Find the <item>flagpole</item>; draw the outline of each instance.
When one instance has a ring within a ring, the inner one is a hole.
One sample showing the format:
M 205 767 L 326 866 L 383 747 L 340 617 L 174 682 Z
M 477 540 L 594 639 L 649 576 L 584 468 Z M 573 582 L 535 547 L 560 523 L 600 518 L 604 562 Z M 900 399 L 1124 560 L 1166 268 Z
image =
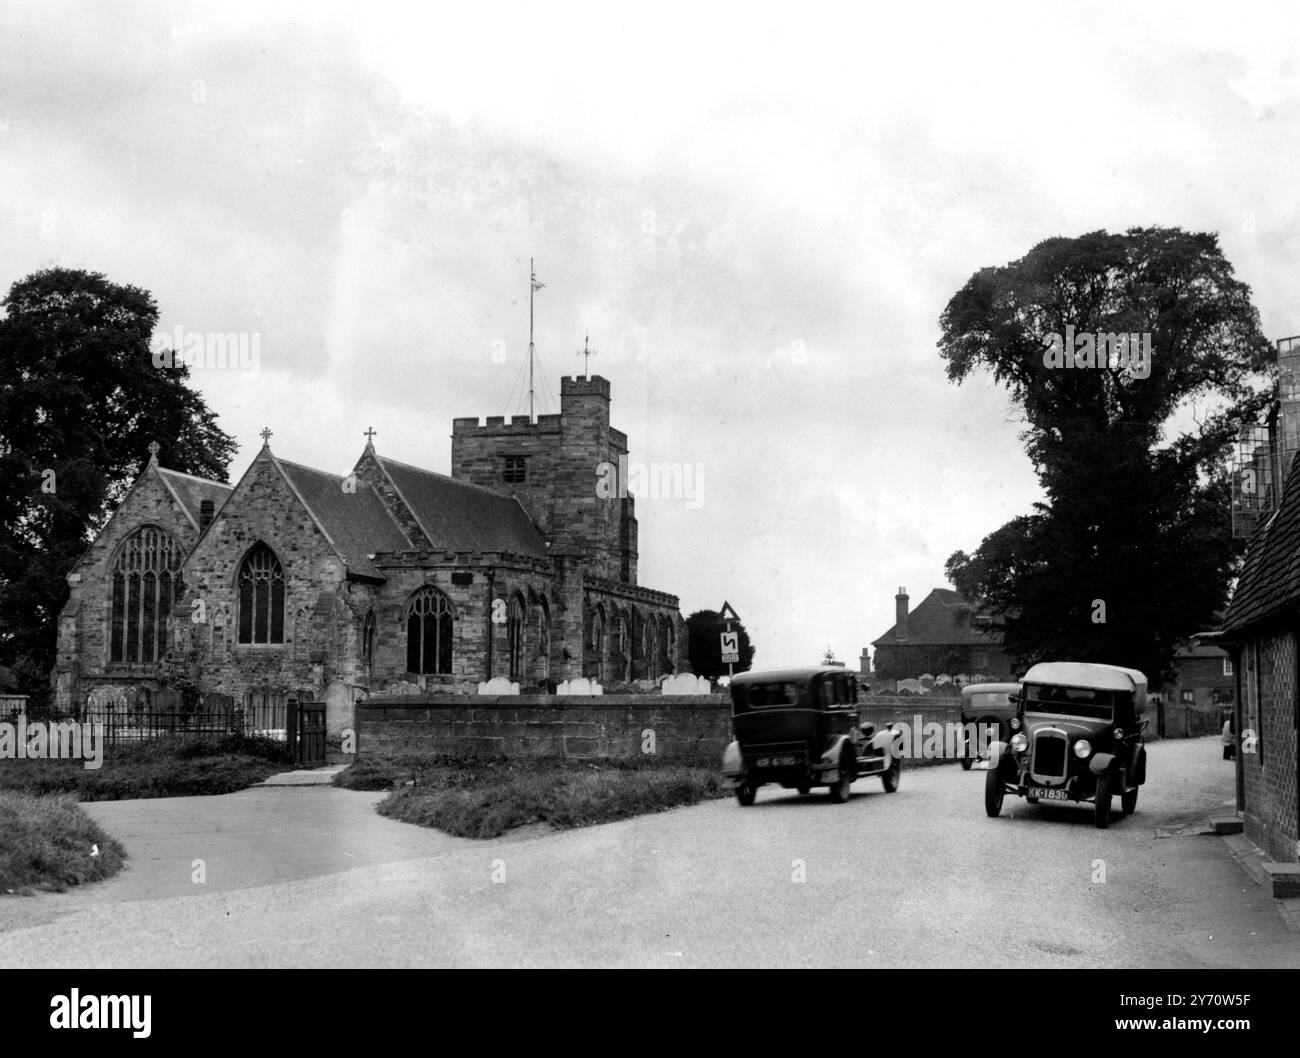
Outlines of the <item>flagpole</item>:
M 535 423 L 534 408 L 534 379 L 533 372 L 534 350 L 534 314 L 533 303 L 536 287 L 536 282 L 534 261 L 530 257 L 530 331 L 529 354 L 529 416 L 530 424 Z

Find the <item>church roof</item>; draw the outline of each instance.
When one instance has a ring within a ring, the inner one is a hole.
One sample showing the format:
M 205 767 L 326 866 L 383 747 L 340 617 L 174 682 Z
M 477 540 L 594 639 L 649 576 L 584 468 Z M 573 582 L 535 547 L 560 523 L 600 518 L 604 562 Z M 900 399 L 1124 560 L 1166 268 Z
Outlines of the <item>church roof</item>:
M 897 623 L 871 644 L 875 646 L 915 645 L 972 645 L 995 646 L 1002 641 L 1001 619 L 994 617 L 990 630 L 982 631 L 972 626 L 972 617 L 976 610 L 959 592 L 949 589 L 936 588 L 908 614 L 908 635 L 904 640 L 896 637 Z
M 435 549 L 466 552 L 500 551 L 541 558 L 548 556 L 544 538 L 518 500 L 487 488 L 381 457 L 376 452 L 375 458 L 388 476 Z
M 360 480 L 354 480 L 355 491 L 344 491 L 344 477 L 276 458 L 277 463 L 351 572 L 379 579 L 384 577 L 367 556 L 380 551 L 400 551 L 409 549 L 411 545 L 374 491 Z
M 213 500 L 214 512 L 219 510 L 233 490 L 233 486 L 157 466 L 157 472 L 176 498 L 196 527 L 200 524 L 200 508 L 203 500 Z

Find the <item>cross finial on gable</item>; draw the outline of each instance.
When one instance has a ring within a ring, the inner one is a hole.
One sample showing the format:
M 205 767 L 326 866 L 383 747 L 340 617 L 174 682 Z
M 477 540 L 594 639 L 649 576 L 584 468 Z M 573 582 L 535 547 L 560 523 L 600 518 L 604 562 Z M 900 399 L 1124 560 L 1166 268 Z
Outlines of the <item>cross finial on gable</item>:
M 155 439 L 147 446 L 150 453 L 150 464 L 156 464 L 158 460 L 157 458 L 161 447 Z
M 372 427 L 369 427 L 364 433 L 368 440 L 368 445 L 373 445 L 373 438 L 376 434 Z
M 269 438 L 273 435 L 269 428 L 265 427 L 260 433 L 264 443 L 264 447 L 269 447 Z

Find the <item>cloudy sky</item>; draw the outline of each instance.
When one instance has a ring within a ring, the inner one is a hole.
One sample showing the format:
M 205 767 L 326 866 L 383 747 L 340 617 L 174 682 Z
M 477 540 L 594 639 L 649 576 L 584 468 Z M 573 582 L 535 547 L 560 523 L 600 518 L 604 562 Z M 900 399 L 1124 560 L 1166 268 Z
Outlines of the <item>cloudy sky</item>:
M 258 337 L 259 371 L 195 371 L 195 382 L 241 447 L 231 477 L 243 473 L 269 425 L 277 455 L 342 474 L 353 464 L 372 425 L 384 455 L 447 472 L 453 416 L 516 414 L 528 336 L 528 261 L 537 258 L 537 353 L 551 392 L 581 367 L 584 333 L 597 351 L 590 368 L 612 380 L 614 424 L 629 434 L 633 461 L 688 467 L 693 494 L 640 499 L 641 583 L 679 594 L 684 614 L 730 601 L 754 637 L 759 665 L 816 662 L 828 645 L 849 663 L 892 623 L 894 590 L 906 585 L 914 603 L 943 581 L 943 564 L 1040 497 L 1010 403 L 986 378 L 950 385 L 936 350 L 940 311 L 975 270 L 1019 258 L 1043 238 L 1154 224 L 1213 231 L 1254 296 L 1270 338 L 1299 332 L 1298 24 L 1286 5 L 1225 9 L 1211 4 L 1073 5 L 1069 11 L 1017 5 L 681 4 L 489 4 L 91 3 L 7 2 L 0 20 L 0 289 L 43 266 L 88 268 L 154 293 L 165 333 L 240 332 Z

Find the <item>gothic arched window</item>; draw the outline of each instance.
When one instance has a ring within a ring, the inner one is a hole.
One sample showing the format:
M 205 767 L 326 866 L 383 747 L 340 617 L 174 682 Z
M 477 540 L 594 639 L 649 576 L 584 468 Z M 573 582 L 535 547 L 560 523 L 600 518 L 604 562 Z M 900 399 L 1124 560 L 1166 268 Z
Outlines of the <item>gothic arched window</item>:
M 659 675 L 658 666 L 658 648 L 657 623 L 652 613 L 645 618 L 643 629 L 643 652 L 646 668 L 645 678 L 653 680 Z
M 537 657 L 537 676 L 539 681 L 543 681 L 549 677 L 550 643 L 550 625 L 549 606 L 546 599 L 543 595 L 537 602 L 537 625 L 536 629 Z
M 183 583 L 179 572 L 183 557 L 179 547 L 170 535 L 157 527 L 141 527 L 126 538 L 112 565 L 110 611 L 110 663 L 156 663 L 166 652 L 166 622 L 174 603 L 184 593 Z
M 373 609 L 368 609 L 363 619 L 361 637 L 361 652 L 362 662 L 366 669 L 370 669 L 373 663 L 375 634 L 375 615 Z
M 237 578 L 238 592 L 238 644 L 280 644 L 284 642 L 285 581 L 282 565 L 275 554 L 265 543 L 260 542 L 248 552 L 241 564 Z
M 521 595 L 515 594 L 510 600 L 507 617 L 509 676 L 510 680 L 520 680 L 523 676 L 524 661 L 525 617 L 525 606 Z
M 452 670 L 452 646 L 453 614 L 450 601 L 434 587 L 423 587 L 413 595 L 407 605 L 407 671 L 416 674 L 450 674 Z
M 603 679 L 604 658 L 606 647 L 606 641 L 605 614 L 603 606 L 599 605 L 592 613 L 592 630 L 590 648 L 593 661 L 595 678 L 599 681 Z

